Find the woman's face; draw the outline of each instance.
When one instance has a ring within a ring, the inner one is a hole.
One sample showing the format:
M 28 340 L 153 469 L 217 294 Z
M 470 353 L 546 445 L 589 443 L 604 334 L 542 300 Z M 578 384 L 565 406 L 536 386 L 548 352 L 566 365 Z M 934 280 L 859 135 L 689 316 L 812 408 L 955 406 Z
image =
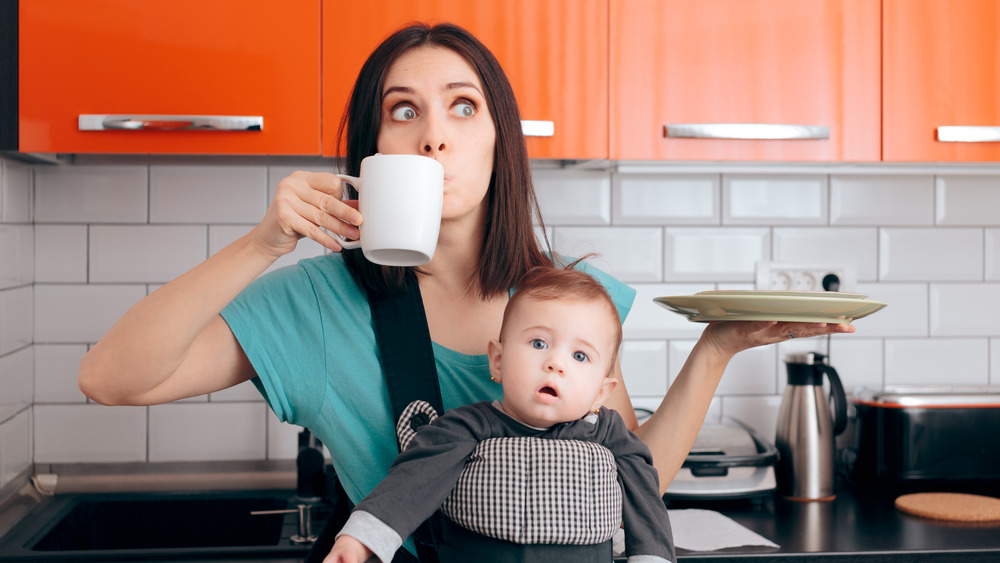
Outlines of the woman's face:
M 378 152 L 385 154 L 420 154 L 437 160 L 444 166 L 445 178 L 442 220 L 448 220 L 482 216 L 492 173 L 496 132 L 478 75 L 467 61 L 455 51 L 441 47 L 420 47 L 407 52 L 393 63 L 386 76 L 381 105 L 382 119 L 377 144 Z

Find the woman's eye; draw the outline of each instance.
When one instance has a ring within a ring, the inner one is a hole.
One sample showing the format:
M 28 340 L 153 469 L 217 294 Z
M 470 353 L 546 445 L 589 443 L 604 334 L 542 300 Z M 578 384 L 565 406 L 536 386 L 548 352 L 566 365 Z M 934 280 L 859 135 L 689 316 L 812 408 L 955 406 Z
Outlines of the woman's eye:
M 391 115 L 394 120 L 405 121 L 414 119 L 416 116 L 415 110 L 411 107 L 403 105 L 393 109 Z
M 461 117 L 472 117 L 476 112 L 476 107 L 469 103 L 459 103 L 454 106 L 453 110 L 455 114 Z
M 586 362 L 589 358 L 586 353 L 579 351 L 573 353 L 573 358 L 577 361 L 582 362 Z
M 538 339 L 534 339 L 530 341 L 530 345 L 535 349 L 539 349 L 539 350 L 547 348 L 547 344 L 544 340 Z

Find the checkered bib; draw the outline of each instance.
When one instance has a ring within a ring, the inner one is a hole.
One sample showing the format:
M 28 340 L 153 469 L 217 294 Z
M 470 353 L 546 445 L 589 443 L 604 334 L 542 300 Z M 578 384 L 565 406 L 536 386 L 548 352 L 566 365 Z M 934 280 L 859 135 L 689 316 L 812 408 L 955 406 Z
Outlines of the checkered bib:
M 617 468 L 613 454 L 602 445 L 576 440 L 559 440 L 528 437 L 504 437 L 485 440 L 474 450 L 455 488 L 441 508 L 446 516 L 465 528 L 490 537 L 521 544 L 552 544 L 589 545 L 608 541 L 622 524 L 622 491 L 617 479 Z

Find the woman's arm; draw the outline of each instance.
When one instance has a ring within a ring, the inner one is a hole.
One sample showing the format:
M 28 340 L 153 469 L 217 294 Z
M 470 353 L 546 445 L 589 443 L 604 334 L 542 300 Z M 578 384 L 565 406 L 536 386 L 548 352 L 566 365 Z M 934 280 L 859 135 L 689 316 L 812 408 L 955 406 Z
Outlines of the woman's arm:
M 341 182 L 333 175 L 298 172 L 281 182 L 262 222 L 249 233 L 193 269 L 154 292 L 132 307 L 85 356 L 80 366 L 79 386 L 87 396 L 100 403 L 112 405 L 144 405 L 161 403 L 215 391 L 246 381 L 254 375 L 253 369 L 228 326 L 219 314 L 226 305 L 279 257 L 292 251 L 300 238 L 307 236 L 337 252 L 341 247 L 322 227 L 349 237 L 357 237 L 357 229 L 346 222 L 360 223 L 360 213 L 340 200 Z
M 703 423 L 713 397 L 727 365 L 734 355 L 740 351 L 754 347 L 784 341 L 789 333 L 795 332 L 798 338 L 827 334 L 855 332 L 853 325 L 818 323 L 779 323 L 773 322 L 721 322 L 708 324 L 658 408 L 642 425 L 637 427 L 636 419 L 624 386 L 620 384 L 608 402 L 608 406 L 619 411 L 626 422 L 650 449 L 658 472 L 661 492 L 665 491 L 683 463 L 692 446 Z

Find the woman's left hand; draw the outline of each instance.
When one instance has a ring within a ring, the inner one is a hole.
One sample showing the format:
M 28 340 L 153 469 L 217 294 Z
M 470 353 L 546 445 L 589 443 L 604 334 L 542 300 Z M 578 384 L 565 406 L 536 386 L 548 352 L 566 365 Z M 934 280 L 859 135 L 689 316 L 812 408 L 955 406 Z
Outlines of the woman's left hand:
M 763 321 L 726 321 L 709 323 L 701 338 L 724 354 L 732 355 L 740 351 L 763 345 L 778 343 L 793 339 L 834 334 L 855 332 L 855 326 L 848 324 Z

